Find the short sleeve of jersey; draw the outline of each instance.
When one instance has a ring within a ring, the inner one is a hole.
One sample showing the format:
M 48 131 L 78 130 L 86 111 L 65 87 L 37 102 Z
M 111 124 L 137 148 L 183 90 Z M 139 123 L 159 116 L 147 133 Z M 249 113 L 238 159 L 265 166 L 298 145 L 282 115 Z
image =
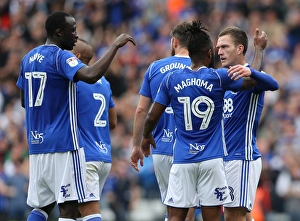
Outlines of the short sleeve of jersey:
M 146 72 L 145 73 L 143 82 L 141 88 L 139 92 L 139 94 L 144 96 L 147 97 L 151 98 L 151 94 L 150 81 L 150 77 L 151 71 L 153 64 L 153 62 L 148 68 Z
M 58 71 L 69 79 L 69 80 L 74 81 L 74 77 L 77 71 L 84 66 L 86 65 L 80 61 L 74 54 L 66 50 L 61 50 L 61 51 L 58 56 L 57 63 L 58 61 Z
M 115 104 L 112 96 L 112 92 L 110 84 L 105 77 L 106 76 L 102 76 L 101 80 L 103 84 L 104 84 L 106 89 L 108 92 L 107 94 L 109 94 L 108 97 L 109 95 L 109 100 L 108 105 L 109 109 L 115 107 Z
M 22 74 L 20 73 L 23 73 L 23 69 L 21 65 L 20 71 L 16 85 L 21 89 L 24 90 L 24 85 L 23 87 L 24 82 L 24 78 Z
M 163 79 L 161 84 L 158 90 L 155 100 L 155 102 L 159 103 L 165 106 L 168 106 L 170 103 L 170 99 L 168 91 L 169 91 L 169 85 L 170 79 L 172 75 L 172 73 L 166 75 Z
M 238 80 L 232 80 L 228 75 L 228 69 L 224 68 L 220 68 L 216 70 L 221 80 L 221 86 L 223 90 L 227 90 L 238 91 L 241 89 L 243 80 L 242 78 Z
M 108 90 L 110 91 L 110 95 L 109 108 L 111 108 L 115 107 L 115 104 L 113 99 L 112 94 L 111 88 L 109 82 L 108 83 Z

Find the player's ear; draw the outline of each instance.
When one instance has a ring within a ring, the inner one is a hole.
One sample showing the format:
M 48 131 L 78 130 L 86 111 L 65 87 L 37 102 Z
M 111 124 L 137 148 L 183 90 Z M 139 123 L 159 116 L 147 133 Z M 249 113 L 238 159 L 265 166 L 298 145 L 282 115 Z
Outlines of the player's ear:
M 213 54 L 212 49 L 209 49 L 208 53 L 208 57 L 211 58 L 213 57 Z
M 58 35 L 60 38 L 62 35 L 62 29 L 61 28 L 57 28 L 55 31 L 56 35 Z
M 243 54 L 244 48 L 245 47 L 241 44 L 240 43 L 237 47 L 237 53 L 240 54 L 238 55 Z
M 75 53 L 75 55 L 79 60 L 81 57 L 81 53 L 77 52 L 79 53 Z
M 172 43 L 174 47 L 177 47 L 179 45 L 179 41 L 178 38 L 174 37 L 172 39 Z

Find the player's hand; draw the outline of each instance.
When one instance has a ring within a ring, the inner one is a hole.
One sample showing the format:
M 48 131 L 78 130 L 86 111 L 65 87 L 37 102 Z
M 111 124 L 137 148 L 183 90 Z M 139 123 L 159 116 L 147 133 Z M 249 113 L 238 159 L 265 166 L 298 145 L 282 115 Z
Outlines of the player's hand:
M 155 149 L 156 147 L 156 145 L 153 137 L 152 135 L 148 138 L 143 137 L 141 144 L 142 153 L 143 153 L 145 157 L 148 157 L 151 153 L 151 144 Z
M 235 66 L 231 66 L 228 70 L 228 76 L 231 77 L 232 80 L 237 80 L 243 77 L 250 77 L 251 73 L 251 72 L 250 68 L 247 67 L 243 65 L 233 65 Z
M 268 39 L 267 35 L 263 30 L 260 34 L 260 30 L 257 28 L 256 28 L 254 40 L 254 47 L 255 47 L 259 49 L 264 50 L 266 48 Z
M 139 172 L 138 163 L 140 160 L 140 166 L 144 167 L 144 156 L 140 148 L 138 147 L 133 147 L 132 151 L 130 155 L 130 163 L 133 168 L 138 172 Z
M 136 46 L 137 44 L 132 36 L 131 36 L 127 34 L 123 33 L 119 35 L 116 39 L 114 43 L 115 44 L 119 47 L 123 47 L 128 41 L 132 42 L 132 44 Z

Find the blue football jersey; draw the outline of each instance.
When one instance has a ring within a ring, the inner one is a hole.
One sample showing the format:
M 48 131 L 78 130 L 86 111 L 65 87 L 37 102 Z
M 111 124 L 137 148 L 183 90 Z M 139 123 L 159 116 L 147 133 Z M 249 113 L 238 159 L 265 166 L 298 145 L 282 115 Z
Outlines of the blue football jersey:
M 225 138 L 228 154 L 228 155 L 223 158 L 227 161 L 232 160 L 255 160 L 261 156 L 261 155 L 256 143 L 256 137 L 259 123 L 263 108 L 264 102 L 264 96 L 265 92 L 260 90 L 256 87 L 255 87 L 245 91 L 234 92 L 232 91 L 226 91 L 224 99 L 224 124 Z
M 82 82 L 77 82 L 78 108 L 78 115 L 79 117 L 78 122 L 79 126 L 84 142 L 86 161 L 95 161 L 112 162 L 111 155 L 111 142 L 110 138 L 109 115 L 109 109 L 115 106 L 114 102 L 112 98 L 112 92 L 110 87 L 110 83 L 103 77 L 94 84 L 89 84 Z
M 171 56 L 166 58 L 161 59 L 154 62 L 149 66 L 145 74 L 142 86 L 139 93 L 144 96 L 151 98 L 152 101 L 154 101 L 159 87 L 163 78 L 169 73 L 173 70 L 182 69 L 191 65 L 191 61 L 189 57 L 175 56 Z M 172 108 L 169 106 L 161 117 L 157 125 L 152 134 L 155 140 L 156 144 L 156 149 L 152 148 L 152 154 L 160 154 L 173 156 L 174 132 L 175 128 L 173 112 Z
M 85 65 L 70 52 L 61 49 L 55 45 L 43 45 L 33 49 L 27 54 L 23 58 L 17 83 L 17 86 L 24 91 L 24 98 L 26 117 L 26 122 L 27 136 L 29 147 L 29 154 L 34 154 L 60 152 L 70 151 L 78 148 L 82 146 L 80 136 L 77 125 L 76 98 L 76 83 L 74 83 L 74 76 L 79 69 Z
M 173 109 L 176 128 L 174 150 L 174 163 L 187 163 L 200 162 L 206 160 L 223 157 L 226 152 L 226 148 L 224 139 L 223 122 L 222 118 L 223 112 L 224 95 L 226 90 L 230 89 L 235 91 L 240 89 L 242 84 L 242 79 L 235 81 L 231 80 L 228 76 L 227 69 L 222 68 L 216 70 L 211 68 L 201 67 L 198 71 L 194 71 L 189 68 L 175 71 L 166 76 L 163 80 L 155 101 L 166 106 L 171 105 Z

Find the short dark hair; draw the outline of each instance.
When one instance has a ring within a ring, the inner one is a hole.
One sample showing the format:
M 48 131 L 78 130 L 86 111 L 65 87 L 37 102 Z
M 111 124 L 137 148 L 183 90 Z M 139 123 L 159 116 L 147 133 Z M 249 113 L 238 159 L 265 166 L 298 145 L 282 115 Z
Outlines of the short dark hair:
M 182 21 L 171 30 L 170 35 L 172 37 L 174 37 L 178 39 L 180 45 L 187 48 L 187 34 L 188 26 L 190 25 L 189 22 L 185 21 Z
M 54 11 L 56 12 L 52 12 L 48 17 L 45 23 L 45 27 L 47 34 L 47 36 L 53 36 L 55 32 L 58 28 L 64 29 L 67 25 L 65 17 L 72 17 L 72 15 L 66 12 L 62 11 Z
M 247 51 L 248 45 L 248 38 L 246 32 L 239 28 L 234 26 L 226 28 L 224 30 L 223 29 L 219 35 L 219 37 L 227 35 L 230 35 L 236 47 L 237 46 L 240 44 L 241 44 L 245 47 L 244 48 L 243 54 L 245 55 Z
M 192 21 L 188 27 L 188 31 L 187 38 L 189 55 L 193 61 L 194 58 L 200 59 L 204 59 L 207 55 L 207 52 L 214 47 L 210 37 L 208 33 L 208 29 L 201 24 L 203 23 L 199 20 L 195 21 Z

